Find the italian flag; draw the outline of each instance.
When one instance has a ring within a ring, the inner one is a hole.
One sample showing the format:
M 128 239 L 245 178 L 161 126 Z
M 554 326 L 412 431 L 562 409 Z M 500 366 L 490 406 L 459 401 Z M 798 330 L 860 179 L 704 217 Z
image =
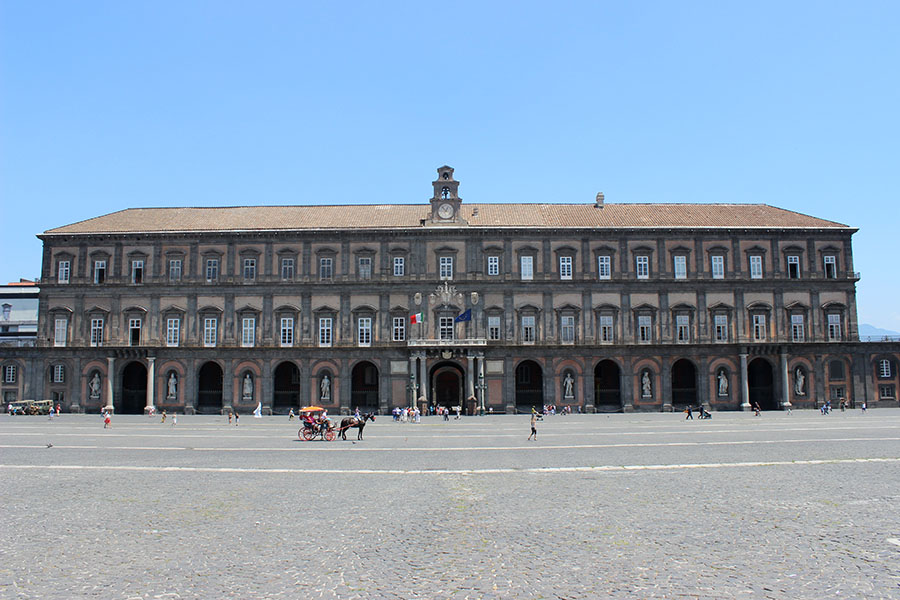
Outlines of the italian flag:
M 411 324 L 415 324 L 419 323 L 419 324 L 423 322 L 423 317 L 421 312 L 411 315 L 410 320 Z

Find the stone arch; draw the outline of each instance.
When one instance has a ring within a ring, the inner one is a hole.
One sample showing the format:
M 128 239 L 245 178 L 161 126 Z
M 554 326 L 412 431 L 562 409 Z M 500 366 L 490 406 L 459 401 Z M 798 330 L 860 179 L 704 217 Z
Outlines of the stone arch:
M 530 413 L 533 408 L 541 412 L 544 403 L 543 386 L 543 368 L 539 363 L 533 360 L 523 360 L 515 368 L 515 398 L 516 412 Z

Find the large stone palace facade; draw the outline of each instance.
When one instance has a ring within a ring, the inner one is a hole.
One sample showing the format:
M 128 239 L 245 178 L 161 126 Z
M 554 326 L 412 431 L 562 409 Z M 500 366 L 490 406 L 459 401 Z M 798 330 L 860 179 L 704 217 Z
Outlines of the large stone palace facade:
M 212 413 L 233 409 L 283 413 L 312 403 L 335 412 L 386 410 L 415 403 L 500 412 L 527 411 L 548 403 L 584 411 L 657 411 L 702 404 L 714 410 L 820 405 L 823 401 L 897 405 L 898 344 L 865 344 L 858 342 L 851 227 L 767 205 L 705 204 L 607 204 L 600 193 L 593 204 L 466 204 L 461 199 L 452 167 L 440 167 L 429 204 L 389 205 L 130 209 L 45 231 L 37 348 L 7 349 L 0 356 L 4 399 L 51 398 L 70 410 L 139 413 L 149 409 Z

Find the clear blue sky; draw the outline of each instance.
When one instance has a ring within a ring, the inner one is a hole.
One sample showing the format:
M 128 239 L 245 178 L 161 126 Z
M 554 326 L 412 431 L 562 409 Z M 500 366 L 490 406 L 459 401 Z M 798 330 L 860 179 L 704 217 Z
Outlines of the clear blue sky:
M 900 13 L 899 2 L 496 2 L 408 3 L 203 2 L 0 2 L 0 281 L 39 276 L 41 249 L 35 235 L 48 229 L 128 207 L 287 204 L 425 203 L 438 165 L 454 165 L 464 202 L 590 202 L 601 189 L 609 202 L 762 202 L 859 227 L 854 239 L 860 321 L 900 331 L 896 195 L 900 182 Z

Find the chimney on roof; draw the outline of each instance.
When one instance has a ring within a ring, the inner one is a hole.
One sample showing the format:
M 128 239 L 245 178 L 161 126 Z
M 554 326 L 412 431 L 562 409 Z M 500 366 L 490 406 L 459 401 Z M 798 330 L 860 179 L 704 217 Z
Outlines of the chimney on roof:
M 604 193 L 602 192 L 598 192 L 596 196 L 595 205 L 596 208 L 600 208 L 602 209 L 604 205 Z

